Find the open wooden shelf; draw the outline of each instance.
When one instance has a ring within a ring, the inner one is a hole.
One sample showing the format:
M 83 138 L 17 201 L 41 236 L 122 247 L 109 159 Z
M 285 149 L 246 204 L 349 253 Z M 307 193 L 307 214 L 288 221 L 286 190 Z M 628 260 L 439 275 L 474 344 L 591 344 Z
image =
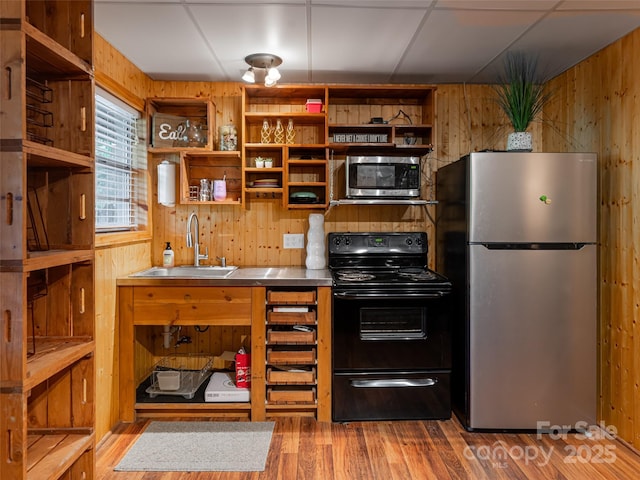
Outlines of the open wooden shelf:
M 93 470 L 93 455 L 94 433 L 74 433 L 75 429 L 68 429 L 70 433 L 65 433 L 65 429 L 52 429 L 50 433 L 33 433 L 29 432 L 27 441 L 28 445 L 27 457 L 29 461 L 27 469 L 27 479 L 32 480 L 41 480 L 56 479 L 60 477 L 77 461 L 81 458 L 84 453 L 92 456 L 91 461 L 86 462 L 87 470 L 85 478 L 89 479 L 90 474 Z
M 27 359 L 27 377 L 24 383 L 24 388 L 28 390 L 65 369 L 74 363 L 87 355 L 91 355 L 94 350 L 95 346 L 93 339 L 86 337 L 37 337 L 35 345 L 36 350 L 34 355 Z M 27 343 L 31 346 L 31 340 Z

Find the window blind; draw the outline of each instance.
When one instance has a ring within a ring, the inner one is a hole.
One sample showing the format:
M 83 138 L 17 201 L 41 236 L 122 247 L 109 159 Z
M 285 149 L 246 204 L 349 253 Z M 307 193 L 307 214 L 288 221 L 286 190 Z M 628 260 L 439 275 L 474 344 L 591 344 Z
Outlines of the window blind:
M 135 203 L 137 134 L 136 126 L 139 115 L 124 108 L 104 96 L 96 94 L 96 122 L 95 147 L 96 169 L 95 208 L 96 232 L 131 230 L 135 228 L 137 224 Z

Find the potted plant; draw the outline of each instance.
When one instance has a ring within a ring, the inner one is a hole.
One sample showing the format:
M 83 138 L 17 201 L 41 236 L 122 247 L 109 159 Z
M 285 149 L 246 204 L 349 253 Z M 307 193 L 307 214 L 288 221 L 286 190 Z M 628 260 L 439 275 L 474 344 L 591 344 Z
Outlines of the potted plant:
M 493 87 L 497 96 L 497 103 L 507 116 L 513 128 L 513 132 L 508 135 L 507 150 L 514 151 L 532 151 L 531 134 L 526 131 L 528 126 L 541 115 L 544 105 L 548 103 L 552 96 L 546 83 L 537 72 L 537 59 L 520 53 L 508 53 L 504 63 L 504 72 L 499 78 L 499 83 Z

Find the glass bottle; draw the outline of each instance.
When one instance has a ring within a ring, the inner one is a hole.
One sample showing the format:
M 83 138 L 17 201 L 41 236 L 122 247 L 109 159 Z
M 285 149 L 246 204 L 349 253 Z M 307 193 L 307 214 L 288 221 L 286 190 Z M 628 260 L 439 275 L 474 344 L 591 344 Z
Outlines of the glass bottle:
M 295 143 L 295 139 L 296 133 L 295 134 L 294 124 L 292 119 L 289 119 L 286 131 L 286 143 L 290 145 Z
M 271 139 L 271 127 L 268 120 L 264 118 L 261 131 L 261 143 L 265 144 L 270 143 Z
M 279 144 L 284 144 L 285 140 L 285 132 L 284 128 L 280 119 L 277 119 L 276 124 L 276 126 L 274 132 L 274 143 Z
M 207 179 L 201 179 L 200 181 L 199 200 L 202 201 L 210 201 L 211 199 L 211 187 L 210 189 L 211 184 L 209 180 Z

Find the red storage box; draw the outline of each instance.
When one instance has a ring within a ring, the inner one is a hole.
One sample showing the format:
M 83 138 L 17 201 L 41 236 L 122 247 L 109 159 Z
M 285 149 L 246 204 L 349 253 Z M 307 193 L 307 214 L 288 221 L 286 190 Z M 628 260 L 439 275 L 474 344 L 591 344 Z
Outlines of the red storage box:
M 322 100 L 318 99 L 307 99 L 306 106 L 306 111 L 309 113 L 320 113 L 322 110 Z

